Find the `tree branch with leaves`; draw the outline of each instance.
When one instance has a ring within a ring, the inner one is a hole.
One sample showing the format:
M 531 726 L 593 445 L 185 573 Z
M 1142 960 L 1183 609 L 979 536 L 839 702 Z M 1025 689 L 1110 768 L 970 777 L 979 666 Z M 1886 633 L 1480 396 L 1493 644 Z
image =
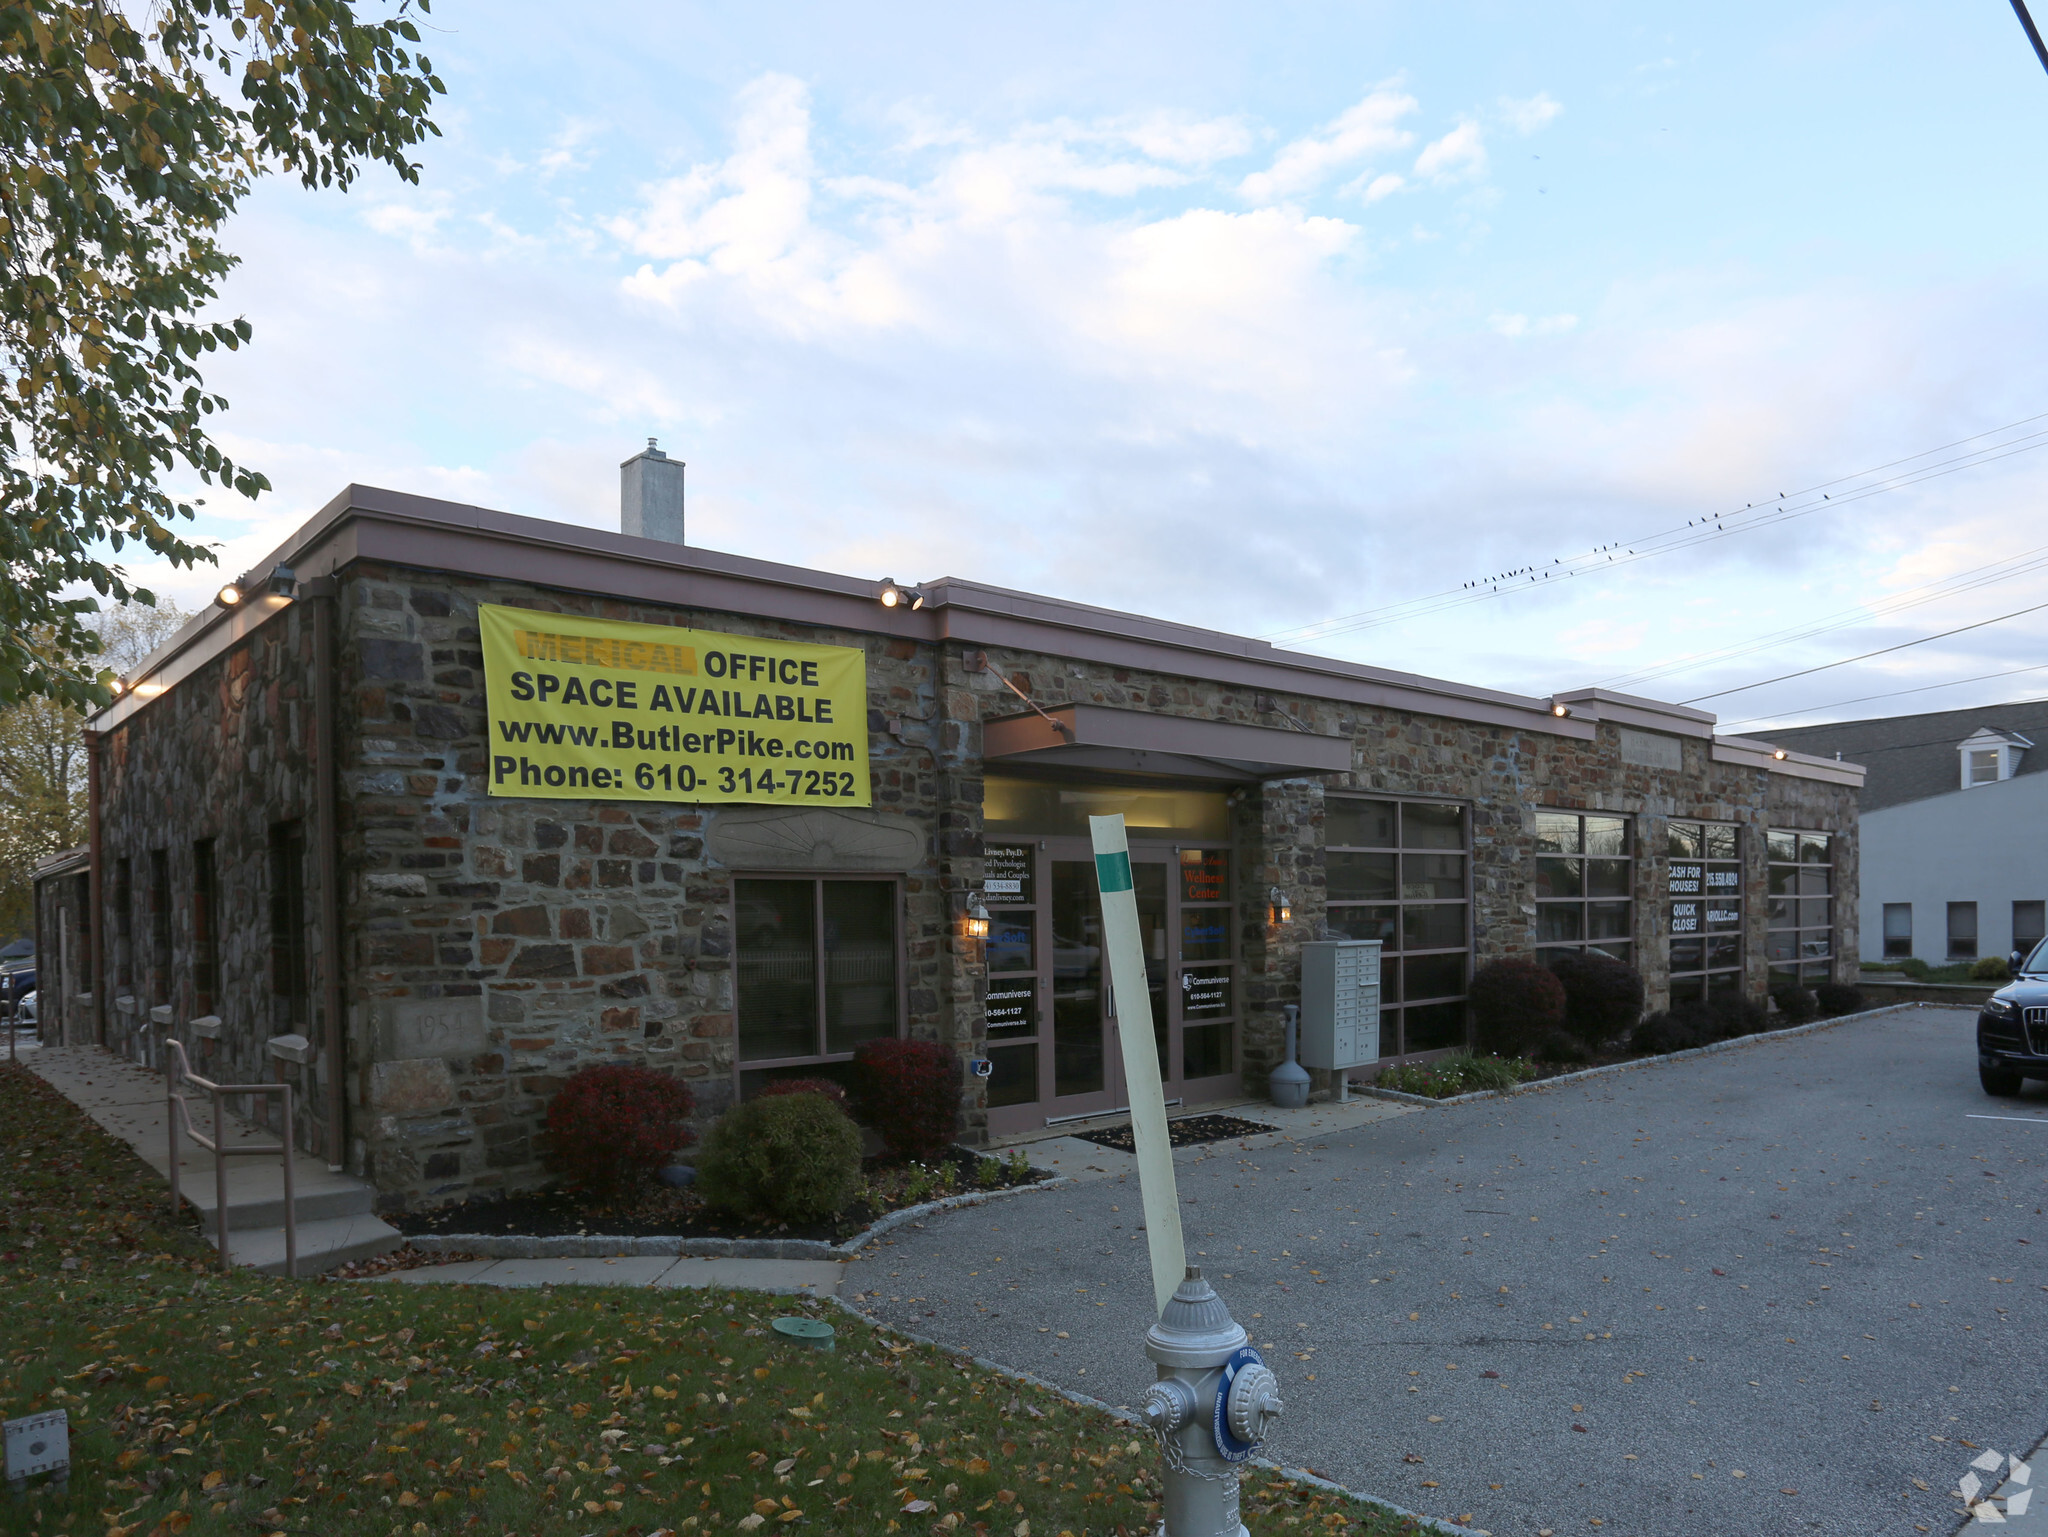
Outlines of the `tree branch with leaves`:
M 110 699 L 92 616 L 99 602 L 154 604 L 113 558 L 132 545 L 177 567 L 215 560 L 211 551 L 180 534 L 194 509 L 162 484 L 182 471 L 250 498 L 269 488 L 264 476 L 222 453 L 207 428 L 228 403 L 204 386 L 204 355 L 250 341 L 249 322 L 206 314 L 236 260 L 215 237 L 258 177 L 290 172 L 308 187 L 347 187 L 373 162 L 417 183 L 411 148 L 436 130 L 427 113 L 442 85 L 423 54 L 411 12 L 429 10 L 428 0 L 402 0 L 381 20 L 362 20 L 341 0 L 160 0 L 148 6 L 69 0 L 0 3 L 0 566 L 0 708 L 39 696 L 77 710 Z

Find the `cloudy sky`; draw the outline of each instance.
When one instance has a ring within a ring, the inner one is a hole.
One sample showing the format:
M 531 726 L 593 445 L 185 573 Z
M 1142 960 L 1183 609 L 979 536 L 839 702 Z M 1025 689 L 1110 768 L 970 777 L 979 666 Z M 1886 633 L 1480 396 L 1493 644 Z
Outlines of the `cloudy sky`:
M 968 577 L 1250 633 L 1334 655 L 1537 693 L 1599 682 L 1714 709 L 1730 724 L 1897 713 L 2048 694 L 2048 670 L 1832 706 L 2047 663 L 2048 610 L 1764 688 L 1724 691 L 2048 602 L 2048 281 L 2048 81 L 2005 4 L 1350 4 L 709 5 L 438 0 L 429 50 L 449 89 L 417 188 L 377 171 L 346 196 L 267 184 L 229 232 L 245 263 L 223 297 L 257 344 L 210 375 L 235 404 L 222 439 L 277 486 L 254 508 L 211 497 L 203 533 L 245 564 L 351 480 L 615 528 L 618 463 L 651 435 L 689 462 L 691 542 L 854 574 Z M 188 602 L 214 581 L 163 584 Z

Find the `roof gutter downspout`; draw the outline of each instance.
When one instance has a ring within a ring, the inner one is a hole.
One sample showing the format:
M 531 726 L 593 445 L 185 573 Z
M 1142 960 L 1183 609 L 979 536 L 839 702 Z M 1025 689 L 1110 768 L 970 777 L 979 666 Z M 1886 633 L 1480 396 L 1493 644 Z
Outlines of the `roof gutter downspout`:
M 301 586 L 301 596 L 313 609 L 314 652 L 313 701 L 316 832 L 318 851 L 322 1005 L 327 1103 L 327 1159 L 330 1170 L 340 1172 L 346 1160 L 345 1040 L 342 974 L 343 953 L 340 917 L 339 774 L 336 754 L 335 625 L 338 586 L 332 577 L 310 579 Z
M 102 733 L 88 727 L 82 731 L 88 766 L 89 881 L 88 886 L 92 1015 L 92 1040 L 104 1046 L 106 1038 L 106 1013 L 105 938 L 106 918 L 103 896 L 102 821 Z M 69 1025 L 71 1000 L 62 1000 L 64 1022 L 60 1045 L 74 1045 Z

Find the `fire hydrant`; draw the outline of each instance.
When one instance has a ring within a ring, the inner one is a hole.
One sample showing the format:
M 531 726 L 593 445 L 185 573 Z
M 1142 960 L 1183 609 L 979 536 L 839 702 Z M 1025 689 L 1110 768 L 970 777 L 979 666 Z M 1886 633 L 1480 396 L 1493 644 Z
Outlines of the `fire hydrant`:
M 1192 1266 L 1146 1337 L 1145 1352 L 1157 1364 L 1159 1376 L 1147 1391 L 1143 1412 L 1146 1424 L 1161 1443 L 1165 1464 L 1163 1537 L 1248 1537 L 1240 1517 L 1238 1466 L 1263 1441 L 1269 1421 L 1284 1412 L 1276 1378 L 1197 1267 Z

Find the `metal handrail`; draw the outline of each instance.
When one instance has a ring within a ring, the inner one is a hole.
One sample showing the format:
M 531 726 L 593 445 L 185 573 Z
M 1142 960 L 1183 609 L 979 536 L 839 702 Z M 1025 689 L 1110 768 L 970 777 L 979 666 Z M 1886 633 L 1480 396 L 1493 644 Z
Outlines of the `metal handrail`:
M 183 1043 L 167 1036 L 165 1062 L 169 1132 L 169 1176 L 172 1213 L 175 1219 L 180 1209 L 180 1126 L 196 1145 L 213 1153 L 215 1162 L 217 1246 L 223 1271 L 230 1271 L 226 1159 L 233 1156 L 280 1154 L 282 1163 L 287 1277 L 296 1277 L 297 1255 L 295 1189 L 291 1134 L 293 1123 L 292 1088 L 288 1083 L 220 1084 L 191 1073 Z M 237 1147 L 225 1147 L 226 1113 L 222 1098 L 232 1094 L 282 1095 L 283 1131 L 280 1143 Z M 180 1087 L 188 1083 L 211 1097 L 214 1135 L 211 1140 L 198 1133 L 191 1123 L 189 1108 Z

